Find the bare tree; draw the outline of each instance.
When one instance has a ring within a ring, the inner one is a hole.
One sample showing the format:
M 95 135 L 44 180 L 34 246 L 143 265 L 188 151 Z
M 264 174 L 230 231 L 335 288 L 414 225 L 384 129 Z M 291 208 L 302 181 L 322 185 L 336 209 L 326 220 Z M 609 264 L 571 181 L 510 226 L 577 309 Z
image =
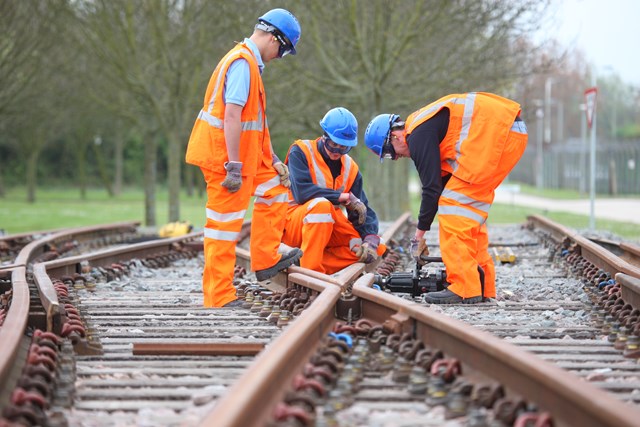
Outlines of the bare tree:
M 295 96 L 290 93 L 275 100 L 279 120 L 298 116 L 297 125 L 301 132 L 318 128 L 317 121 L 329 108 L 339 105 L 349 108 L 359 119 L 361 136 L 369 120 L 379 113 L 394 112 L 406 117 L 409 113 L 446 94 L 478 90 L 493 91 L 505 90 L 521 71 L 518 64 L 529 52 L 515 50 L 516 41 L 536 24 L 537 15 L 533 12 L 546 2 L 535 0 L 526 0 L 515 4 L 508 0 L 472 1 L 343 0 L 331 2 L 290 2 L 292 10 L 299 15 L 303 30 L 298 59 L 277 66 L 293 68 L 284 80 L 270 73 L 266 78 L 270 87 L 282 86 L 296 89 Z M 408 209 L 407 183 L 410 164 L 406 162 L 380 167 L 378 160 L 361 149 L 354 153 L 365 170 L 365 184 L 374 207 L 382 218 L 391 219 Z M 278 130 L 274 129 L 274 135 L 279 138 Z M 281 123 L 272 120 L 274 127 Z
M 107 80 L 109 87 L 117 88 L 121 94 L 118 100 L 107 97 L 106 102 L 137 124 L 145 133 L 149 123 L 154 123 L 160 133 L 169 143 L 168 158 L 169 220 L 179 220 L 180 171 L 189 134 L 198 110 L 213 60 L 223 52 L 226 46 L 215 46 L 216 38 L 227 40 L 242 6 L 231 2 L 211 2 L 203 0 L 141 0 L 134 2 L 126 0 L 82 1 L 76 11 L 83 30 L 78 39 L 79 44 L 92 54 L 101 67 L 101 77 Z M 155 166 L 156 159 L 155 155 L 146 158 L 145 169 Z M 144 172 L 146 177 L 155 176 L 155 173 Z M 156 183 L 147 181 L 148 186 Z

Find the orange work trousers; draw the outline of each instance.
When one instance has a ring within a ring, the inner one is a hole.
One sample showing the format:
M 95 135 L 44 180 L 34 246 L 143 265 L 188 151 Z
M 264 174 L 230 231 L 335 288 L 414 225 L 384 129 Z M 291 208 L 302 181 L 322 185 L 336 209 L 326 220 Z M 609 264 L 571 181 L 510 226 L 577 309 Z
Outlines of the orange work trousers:
M 356 247 L 362 244 L 362 240 L 359 234 L 340 208 L 324 198 L 315 198 L 301 205 L 290 206 L 288 211 L 283 241 L 287 245 L 300 248 L 303 252 L 299 266 L 327 274 L 332 274 L 360 260 L 355 254 Z M 381 243 L 378 249 L 379 256 L 387 247 Z
M 283 256 L 277 252 L 282 238 L 288 206 L 288 189 L 280 184 L 279 176 L 270 164 L 263 162 L 257 172 L 256 176 L 243 176 L 243 184 L 237 192 L 231 193 L 219 184 L 225 179 L 226 174 L 201 168 L 207 185 L 206 223 L 204 230 L 204 251 L 205 263 L 203 277 L 204 307 L 220 307 L 233 300 L 237 299 L 233 282 L 236 257 L 235 249 L 241 227 L 252 196 L 256 197 L 254 203 L 251 226 L 250 252 L 251 256 L 251 269 L 255 271 L 269 268 L 276 264 Z
M 450 284 L 449 290 L 465 299 L 482 295 L 478 266 L 482 267 L 485 276 L 484 297 L 496 297 L 495 270 L 493 260 L 488 251 L 489 240 L 486 225 L 489 209 L 494 199 L 495 190 L 517 163 L 525 150 L 527 142 L 526 127 L 523 122 L 515 122 L 502 149 L 492 155 L 498 156 L 497 168 L 486 171 L 486 175 L 476 182 L 468 183 L 454 176 L 450 178 L 439 199 L 438 215 L 440 244 L 443 261 L 447 270 L 447 280 Z

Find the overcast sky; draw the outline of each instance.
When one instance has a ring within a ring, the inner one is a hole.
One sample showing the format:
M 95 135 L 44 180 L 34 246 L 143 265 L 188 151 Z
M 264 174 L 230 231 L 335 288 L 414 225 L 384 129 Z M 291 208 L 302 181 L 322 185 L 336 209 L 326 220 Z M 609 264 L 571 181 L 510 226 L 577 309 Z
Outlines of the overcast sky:
M 554 19 L 560 24 L 554 27 L 554 33 L 549 34 L 568 47 L 579 47 L 586 55 L 588 61 L 594 64 L 598 75 L 609 74 L 614 70 L 625 82 L 640 86 L 640 0 L 554 0 L 553 8 L 557 14 Z

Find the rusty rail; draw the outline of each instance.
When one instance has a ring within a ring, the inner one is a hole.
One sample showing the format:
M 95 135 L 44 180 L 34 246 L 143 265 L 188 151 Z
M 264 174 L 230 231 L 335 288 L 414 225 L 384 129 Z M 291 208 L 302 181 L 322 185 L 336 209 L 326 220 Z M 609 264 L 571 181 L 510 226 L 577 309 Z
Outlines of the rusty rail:
M 577 245 L 580 255 L 590 262 L 614 276 L 618 273 L 623 273 L 636 278 L 640 278 L 640 267 L 631 264 L 600 245 L 578 234 L 572 230 L 556 223 L 544 217 L 538 215 L 534 215 L 527 218 L 530 225 L 550 233 L 551 237 L 558 243 L 565 242 L 570 245 Z
M 201 237 L 202 233 L 192 233 L 181 237 L 161 239 L 109 249 L 89 254 L 59 259 L 42 263 L 38 263 L 33 266 L 34 281 L 39 291 L 40 299 L 46 312 L 47 330 L 60 334 L 62 326 L 61 311 L 57 294 L 50 277 L 58 277 L 80 273 L 84 264 L 89 263 L 95 267 L 105 267 L 120 262 L 136 258 L 141 258 L 169 253 L 182 243 Z

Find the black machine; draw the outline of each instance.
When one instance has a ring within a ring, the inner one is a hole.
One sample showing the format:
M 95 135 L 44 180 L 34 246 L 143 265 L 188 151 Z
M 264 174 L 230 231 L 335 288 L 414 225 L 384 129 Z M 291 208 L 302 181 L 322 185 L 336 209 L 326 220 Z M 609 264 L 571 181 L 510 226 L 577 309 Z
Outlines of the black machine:
M 376 275 L 374 283 L 378 285 L 381 289 L 396 293 L 405 293 L 410 294 L 415 297 L 430 292 L 434 292 L 443 290 L 450 284 L 446 281 L 447 275 L 444 267 L 431 267 L 427 265 L 428 263 L 442 263 L 442 257 L 421 256 L 421 260 L 425 263 L 424 267 L 417 263 L 412 272 L 395 272 L 388 276 L 382 275 Z M 484 272 L 479 265 L 478 268 L 483 294 L 484 292 Z

